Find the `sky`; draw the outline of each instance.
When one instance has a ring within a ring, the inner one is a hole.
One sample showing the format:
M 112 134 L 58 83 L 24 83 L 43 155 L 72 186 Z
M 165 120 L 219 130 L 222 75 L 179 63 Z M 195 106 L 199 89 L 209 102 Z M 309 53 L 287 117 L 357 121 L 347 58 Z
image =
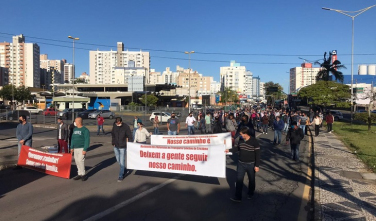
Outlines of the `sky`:
M 72 60 L 72 42 L 67 36 L 80 37 L 76 43 L 75 60 L 77 76 L 84 72 L 89 73 L 89 50 L 116 50 L 116 42 L 124 42 L 125 49 L 149 51 L 151 58 L 151 68 L 161 72 L 168 66 L 174 71 L 177 65 L 188 68 L 188 56 L 183 51 L 196 51 L 191 56 L 191 68 L 206 76 L 213 76 L 214 80 L 219 81 L 220 66 L 229 66 L 231 59 L 236 61 L 261 78 L 262 82 L 272 81 L 281 84 L 288 93 L 290 68 L 300 66 L 304 59 L 311 61 L 322 59 L 324 53 L 337 49 L 338 59 L 348 68 L 342 71 L 346 75 L 351 74 L 351 18 L 333 11 L 321 10 L 325 7 L 349 11 L 356 11 L 376 4 L 376 0 L 265 0 L 261 1 L 239 0 L 188 0 L 113 0 L 109 1 L 81 0 L 50 1 L 46 0 L 2 0 L 0 18 L 0 42 L 11 42 L 12 35 L 25 34 L 27 43 L 37 43 L 40 47 L 41 54 L 48 54 L 49 59 L 66 59 L 70 64 Z M 376 64 L 376 6 L 355 18 L 354 67 L 354 74 L 357 74 L 358 64 Z

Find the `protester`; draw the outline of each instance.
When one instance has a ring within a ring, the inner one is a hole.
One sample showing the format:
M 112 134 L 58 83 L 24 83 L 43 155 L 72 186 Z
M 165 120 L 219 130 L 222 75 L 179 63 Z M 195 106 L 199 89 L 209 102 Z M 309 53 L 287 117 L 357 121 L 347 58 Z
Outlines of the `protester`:
M 284 123 L 282 119 L 281 121 L 279 116 L 277 116 L 276 119 L 273 124 L 274 128 L 274 140 L 273 144 L 277 144 L 277 140 L 279 145 L 280 144 L 281 144 L 282 135 L 282 131 L 284 128 Z
M 236 138 L 235 137 L 237 126 L 236 121 L 235 121 L 233 113 L 230 113 L 228 118 L 225 120 L 227 121 L 226 124 L 226 130 L 231 133 L 232 139 Z
M 248 199 L 251 199 L 253 197 L 255 189 L 255 172 L 259 172 L 260 158 L 260 146 L 258 142 L 255 137 L 252 137 L 249 128 L 243 126 L 240 130 L 240 135 L 243 137 L 244 141 L 239 143 L 239 144 L 236 148 L 232 148 L 231 151 L 235 152 L 239 151 L 239 158 L 237 168 L 237 175 L 235 196 L 229 199 L 235 202 L 241 202 L 242 198 L 243 181 L 244 179 L 245 173 L 247 173 L 249 181 L 248 190 Z M 227 149 L 226 152 L 230 152 Z
M 194 124 L 196 121 L 196 120 L 193 116 L 192 111 L 186 119 L 186 126 L 188 130 L 188 135 L 190 135 L 195 134 L 194 129 Z
M 136 116 L 135 115 L 133 122 L 133 139 L 135 136 L 135 134 L 138 128 L 138 123 L 142 123 L 141 119 L 140 119 Z
M 104 135 L 105 133 L 103 126 L 104 122 L 104 118 L 99 114 L 98 114 L 96 119 L 97 121 L 97 126 L 98 124 L 97 128 L 98 127 L 97 131 L 97 135 L 99 135 L 101 129 Z
M 31 123 L 26 121 L 26 117 L 25 115 L 21 115 L 19 118 L 19 124 L 17 125 L 16 132 L 16 137 L 18 141 L 18 158 L 19 158 L 22 146 L 22 145 L 26 145 L 27 146 L 32 147 L 32 143 L 33 127 Z M 20 169 L 23 168 L 17 165 L 15 168 L 16 169 Z
M 168 135 L 175 135 L 179 134 L 180 128 L 180 122 L 178 118 L 177 119 L 174 112 L 173 112 L 170 119 L 168 119 L 167 124 Z
M 290 117 L 288 112 L 286 113 L 284 113 L 283 117 L 284 125 L 285 123 L 284 130 L 283 129 L 284 133 L 287 133 L 289 128 L 290 121 Z
M 293 121 L 291 125 L 292 125 L 288 132 L 288 133 L 286 136 L 286 144 L 287 146 L 290 141 L 291 153 L 291 158 L 296 161 L 300 160 L 299 159 L 299 148 L 301 140 L 304 138 L 304 134 L 302 129 L 301 128 L 297 126 L 297 122 Z
M 158 116 L 155 116 L 153 123 L 154 129 L 154 134 L 157 135 L 159 134 L 159 126 L 160 120 L 159 122 Z
M 306 128 L 307 122 L 309 119 L 306 115 L 307 114 L 303 113 L 302 114 L 299 120 L 300 127 L 303 131 L 303 134 L 307 134 L 304 132 L 306 132 Z
M 212 133 L 211 122 L 211 116 L 209 112 L 208 112 L 205 117 L 205 123 L 206 133 L 208 134 Z
M 204 117 L 203 116 L 201 117 L 199 123 L 200 121 L 200 130 L 201 134 L 205 134 L 206 132 L 206 122 Z
M 151 137 L 149 136 L 153 134 L 151 132 L 149 133 L 146 128 L 144 128 L 142 123 L 138 123 L 138 128 L 135 134 L 134 142 L 139 143 L 146 144 L 146 141 L 147 137 Z
M 260 113 L 257 113 L 256 118 L 256 128 L 258 132 L 261 132 L 261 118 Z
M 315 113 L 311 108 L 310 110 L 310 114 L 309 112 L 310 116 L 309 114 L 310 122 L 313 122 L 313 120 L 315 117 Z
M 322 112 L 319 113 L 319 114 L 321 121 L 320 128 L 322 128 L 322 124 L 323 124 L 324 117 Z
M 86 181 L 88 178 L 85 172 L 85 167 L 84 163 L 86 156 L 87 151 L 90 145 L 90 133 L 88 129 L 84 126 L 83 125 L 83 121 L 81 117 L 76 117 L 75 122 L 76 126 L 73 131 L 70 149 L 71 149 L 71 154 L 74 155 L 75 162 L 78 170 L 78 175 L 72 179 L 77 180 L 81 179 L 82 181 Z
M 58 120 L 57 136 L 58 146 L 58 153 L 62 153 L 62 150 L 64 150 L 64 153 L 69 153 L 68 150 L 68 142 L 69 132 L 68 125 L 63 122 L 62 118 L 59 117 Z
M 326 116 L 325 120 L 327 124 L 327 132 L 330 133 L 332 132 L 332 125 L 334 121 L 334 116 L 330 113 L 332 112 L 328 112 L 328 114 Z
M 269 119 L 266 113 L 264 113 L 264 116 L 262 118 L 262 124 L 263 130 L 263 134 L 267 134 L 268 129 Z
M 130 128 L 127 124 L 122 122 L 122 118 L 118 117 L 117 117 L 111 133 L 112 135 L 112 144 L 114 148 L 114 151 L 116 159 L 120 166 L 120 170 L 118 178 L 118 182 L 120 182 L 124 179 L 124 175 L 127 174 L 127 170 L 125 167 L 125 157 L 127 145 L 127 142 L 129 142 L 133 141 L 132 136 L 132 134 Z
M 313 123 L 315 127 L 315 136 L 317 137 L 319 134 L 320 126 L 322 122 L 321 121 L 321 117 L 320 119 L 319 115 L 316 115 L 313 121 Z
M 216 117 L 215 118 L 213 126 L 213 131 L 214 135 L 216 133 L 221 133 L 223 132 L 222 127 L 222 125 L 219 117 L 218 116 Z

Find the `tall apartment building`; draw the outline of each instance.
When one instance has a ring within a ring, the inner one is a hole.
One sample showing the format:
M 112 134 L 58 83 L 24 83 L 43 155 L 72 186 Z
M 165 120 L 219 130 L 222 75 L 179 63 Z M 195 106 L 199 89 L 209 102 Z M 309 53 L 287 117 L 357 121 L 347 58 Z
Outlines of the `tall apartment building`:
M 322 69 L 319 67 L 312 67 L 312 63 L 303 63 L 302 62 L 301 67 L 295 67 L 290 69 L 290 93 L 297 92 L 300 88 L 311 85 L 316 83 L 316 79 L 318 72 Z
M 8 78 L 9 74 L 8 73 L 8 69 L 4 67 L 1 67 L 0 65 L 0 87 L 5 85 L 9 84 L 9 80 Z
M 150 62 L 150 56 L 149 52 L 135 51 L 124 51 L 124 44 L 121 42 L 117 42 L 117 51 L 89 51 L 90 73 L 90 84 L 116 84 L 115 77 L 115 67 L 137 68 L 141 68 L 145 70 L 146 79 L 149 80 Z
M 54 69 L 55 77 L 54 79 L 55 83 L 64 83 L 65 80 L 69 80 L 69 77 L 65 78 L 64 72 L 64 68 L 65 60 L 49 60 L 47 54 L 41 54 L 40 57 L 40 68 L 45 69 L 49 72 L 52 67 Z
M 6 42 L 0 44 L 0 66 L 8 69 L 8 73 L 9 83 L 17 86 L 36 87 L 40 87 L 40 49 L 38 45 L 34 43 L 25 43 L 25 37 L 21 34 L 22 35 L 13 36 L 12 43 Z
M 75 70 L 74 65 L 69 63 L 65 63 L 64 66 L 64 75 L 63 73 L 64 79 L 64 83 L 67 82 L 71 83 L 72 76 L 74 79 L 75 74 Z
M 255 100 L 256 99 L 260 97 L 260 78 L 259 76 L 257 77 L 253 77 L 252 80 L 252 96 Z
M 247 98 L 252 98 L 253 96 L 253 73 L 251 71 L 247 70 L 245 76 L 245 83 L 244 94 L 247 95 Z
M 243 94 L 245 91 L 245 86 L 246 82 L 245 79 L 246 71 L 246 67 L 244 66 L 240 66 L 240 63 L 236 63 L 235 61 L 231 61 L 229 66 L 224 67 L 220 67 L 220 73 L 221 83 L 222 83 L 224 87 L 228 87 L 237 92 Z
M 203 74 L 199 74 L 196 72 L 192 73 L 180 73 L 178 78 L 177 85 L 179 85 L 183 87 L 184 88 L 189 88 L 189 75 L 190 77 L 190 88 L 195 90 L 196 92 L 197 90 L 198 95 L 206 94 L 210 94 L 211 88 L 211 82 L 213 81 L 213 77 L 205 77 L 201 75 Z M 195 96 L 192 93 L 191 96 Z
M 212 81 L 210 87 L 210 93 L 213 94 L 218 93 L 221 89 L 221 83 L 216 81 Z
M 260 82 L 259 87 L 260 89 L 259 92 L 260 90 L 259 97 L 263 97 L 261 98 L 265 99 L 266 92 L 265 87 L 265 82 Z

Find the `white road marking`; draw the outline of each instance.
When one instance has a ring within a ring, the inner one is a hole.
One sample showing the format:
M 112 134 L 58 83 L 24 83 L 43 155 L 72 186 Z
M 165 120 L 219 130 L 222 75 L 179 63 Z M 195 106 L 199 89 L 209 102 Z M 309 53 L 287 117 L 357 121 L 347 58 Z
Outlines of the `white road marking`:
M 183 175 L 179 175 L 160 184 L 137 195 L 112 207 L 97 214 L 89 218 L 84 220 L 85 221 L 95 221 L 100 219 L 114 212 L 119 209 L 128 205 L 134 202 L 151 193 L 175 181 L 181 177 Z

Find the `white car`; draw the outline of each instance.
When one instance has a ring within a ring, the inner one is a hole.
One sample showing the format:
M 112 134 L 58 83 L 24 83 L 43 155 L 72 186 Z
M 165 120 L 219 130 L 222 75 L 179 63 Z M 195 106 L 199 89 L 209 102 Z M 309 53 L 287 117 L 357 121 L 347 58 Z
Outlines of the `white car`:
M 38 114 L 43 112 L 43 110 L 41 109 L 39 109 L 33 106 L 28 106 L 21 109 L 24 110 L 28 111 L 33 114 Z
M 152 112 L 151 116 L 150 117 L 150 121 L 153 122 L 156 115 L 157 116 L 158 116 L 159 121 L 162 122 L 166 123 L 168 120 L 169 119 L 171 118 L 171 114 L 167 112 Z

